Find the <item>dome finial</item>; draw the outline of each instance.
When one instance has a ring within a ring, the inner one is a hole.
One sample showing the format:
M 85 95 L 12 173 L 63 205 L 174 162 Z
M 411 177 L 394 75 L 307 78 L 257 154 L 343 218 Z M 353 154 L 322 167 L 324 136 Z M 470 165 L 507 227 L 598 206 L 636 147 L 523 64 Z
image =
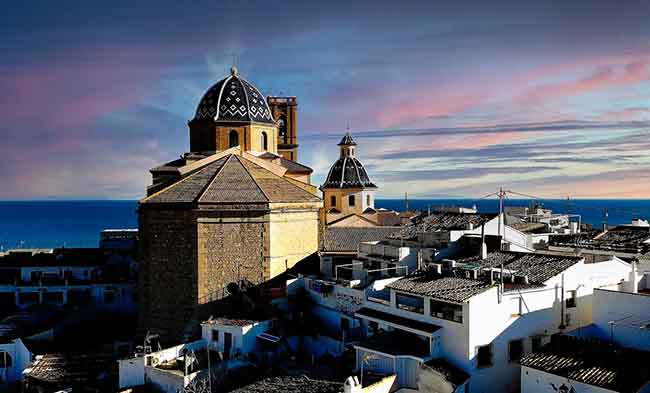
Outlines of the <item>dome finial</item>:
M 230 70 L 230 72 L 232 76 L 236 76 L 238 75 L 238 71 L 237 67 L 233 65 Z

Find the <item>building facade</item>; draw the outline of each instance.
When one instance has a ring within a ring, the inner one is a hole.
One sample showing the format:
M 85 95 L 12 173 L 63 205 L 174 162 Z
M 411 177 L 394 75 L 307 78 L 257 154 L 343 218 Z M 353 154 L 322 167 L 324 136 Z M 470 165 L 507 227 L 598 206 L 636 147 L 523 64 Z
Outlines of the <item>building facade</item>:
M 338 144 L 340 151 L 340 155 L 329 170 L 326 180 L 320 187 L 323 194 L 325 214 L 326 224 L 351 216 L 360 217 L 368 221 L 376 221 L 375 194 L 377 187 L 369 178 L 362 164 L 355 156 L 357 144 L 348 131 Z
M 153 183 L 148 189 L 148 197 L 139 202 L 139 220 L 143 259 L 143 265 L 140 291 L 142 307 L 140 324 L 143 331 L 156 331 L 165 342 L 191 338 L 198 333 L 199 322 L 210 315 L 201 315 L 204 305 L 228 295 L 227 284 L 244 280 L 258 284 L 273 278 L 318 250 L 318 214 L 322 204 L 315 187 L 308 182 L 311 169 L 278 154 L 278 126 L 265 99 L 255 87 L 245 80 L 233 69 L 231 74 L 211 87 L 200 101 L 195 117 L 190 123 L 190 152 L 179 159 L 152 169 Z

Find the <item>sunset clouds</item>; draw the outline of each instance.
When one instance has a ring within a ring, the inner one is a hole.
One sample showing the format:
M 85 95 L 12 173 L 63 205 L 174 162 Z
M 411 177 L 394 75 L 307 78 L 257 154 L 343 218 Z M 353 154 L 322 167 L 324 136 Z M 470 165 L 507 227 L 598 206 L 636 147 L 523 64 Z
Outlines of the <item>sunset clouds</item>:
M 9 5 L 0 17 L 0 51 L 0 131 L 3 137 L 0 198 L 141 198 L 149 181 L 148 169 L 188 150 L 187 125 L 203 92 L 226 74 L 235 57 L 241 73 L 265 93 L 298 95 L 301 161 L 315 168 L 314 182 L 320 182 L 337 153 L 335 144 L 349 121 L 358 140 L 360 156 L 384 197 L 400 196 L 405 189 L 419 197 L 484 195 L 503 185 L 544 196 L 605 197 L 650 197 L 650 62 L 650 5 L 640 1 L 584 1 L 568 2 L 476 2 L 457 4 L 412 1 L 396 7 L 393 2 L 316 3 L 312 2 L 149 2 L 107 4 L 78 2 Z

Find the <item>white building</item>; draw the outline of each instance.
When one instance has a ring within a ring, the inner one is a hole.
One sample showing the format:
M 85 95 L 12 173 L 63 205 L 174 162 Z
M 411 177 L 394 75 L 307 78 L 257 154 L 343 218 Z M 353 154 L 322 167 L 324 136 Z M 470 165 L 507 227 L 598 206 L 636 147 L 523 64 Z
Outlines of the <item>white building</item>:
M 136 262 L 128 255 L 105 252 L 100 249 L 57 249 L 46 252 L 40 250 L 13 250 L 0 257 L 0 305 L 22 309 L 37 304 L 87 306 L 91 305 L 98 309 L 108 309 L 126 311 L 134 311 L 134 273 L 130 270 Z
M 441 212 L 437 213 L 425 214 L 413 218 L 413 223 L 404 226 L 401 231 L 390 236 L 391 244 L 395 246 L 432 250 L 430 260 L 440 260 L 451 257 L 466 249 L 469 239 L 477 239 L 476 248 L 479 250 L 483 237 L 495 244 L 495 249 L 506 249 L 512 251 L 520 251 L 529 252 L 534 250 L 534 239 L 527 234 L 509 225 L 510 217 L 494 213 L 490 214 Z
M 14 339 L 12 340 L 8 340 L 0 344 L 0 390 L 8 389 L 14 384 L 22 380 L 22 373 L 28 366 L 32 359 L 32 355 L 23 343 L 21 339 Z
M 164 393 L 176 393 L 181 391 L 197 377 L 205 376 L 208 369 L 218 365 L 225 368 L 234 368 L 244 365 L 251 353 L 257 357 L 266 352 L 274 353 L 277 348 L 280 338 L 272 334 L 275 319 L 261 320 L 252 320 L 217 318 L 202 323 L 202 338 L 196 341 L 144 354 L 132 358 L 119 360 L 119 388 L 123 389 L 146 385 Z
M 492 252 L 484 258 L 478 257 L 431 266 L 427 272 L 419 272 L 386 285 L 389 301 L 367 297 L 363 308 L 354 313 L 367 333 L 367 340 L 356 344 L 357 368 L 396 374 L 400 388 L 422 389 L 426 378 L 426 385 L 451 386 L 443 377 L 433 381 L 423 373 L 424 365 L 433 359 L 444 359 L 452 367 L 468 373 L 470 380 L 448 391 L 465 391 L 469 386 L 472 392 L 513 392 L 519 390 L 519 361 L 521 357 L 545 343 L 550 335 L 559 331 L 588 324 L 591 320 L 593 288 L 618 288 L 621 282 L 629 277 L 630 266 L 616 258 L 596 264 L 585 264 L 582 257 L 510 252 Z M 441 376 L 452 372 L 442 372 Z
M 604 393 L 619 392 L 650 392 L 650 368 L 647 363 L 650 358 L 650 293 L 646 276 L 639 280 L 631 280 L 619 289 L 593 289 L 593 323 L 574 330 L 562 336 L 554 336 L 551 343 L 521 360 L 521 393 L 549 392 L 549 388 L 555 388 L 559 391 Z

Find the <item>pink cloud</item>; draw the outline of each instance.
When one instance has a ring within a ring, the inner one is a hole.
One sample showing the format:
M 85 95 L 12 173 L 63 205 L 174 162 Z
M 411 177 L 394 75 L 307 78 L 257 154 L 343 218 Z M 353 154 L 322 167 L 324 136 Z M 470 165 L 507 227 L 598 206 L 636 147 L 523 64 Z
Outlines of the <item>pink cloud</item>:
M 622 71 L 617 71 L 613 65 L 600 66 L 591 74 L 585 77 L 565 82 L 553 83 L 529 89 L 519 100 L 526 104 L 531 104 L 545 101 L 560 97 L 573 96 L 598 90 L 634 84 L 650 79 L 650 74 L 647 63 L 643 61 L 635 61 L 625 65 Z
M 609 111 L 602 114 L 598 117 L 598 120 L 605 121 L 627 121 L 642 120 L 646 120 L 650 119 L 650 107 L 634 107 L 632 108 L 626 108 L 621 110 Z

